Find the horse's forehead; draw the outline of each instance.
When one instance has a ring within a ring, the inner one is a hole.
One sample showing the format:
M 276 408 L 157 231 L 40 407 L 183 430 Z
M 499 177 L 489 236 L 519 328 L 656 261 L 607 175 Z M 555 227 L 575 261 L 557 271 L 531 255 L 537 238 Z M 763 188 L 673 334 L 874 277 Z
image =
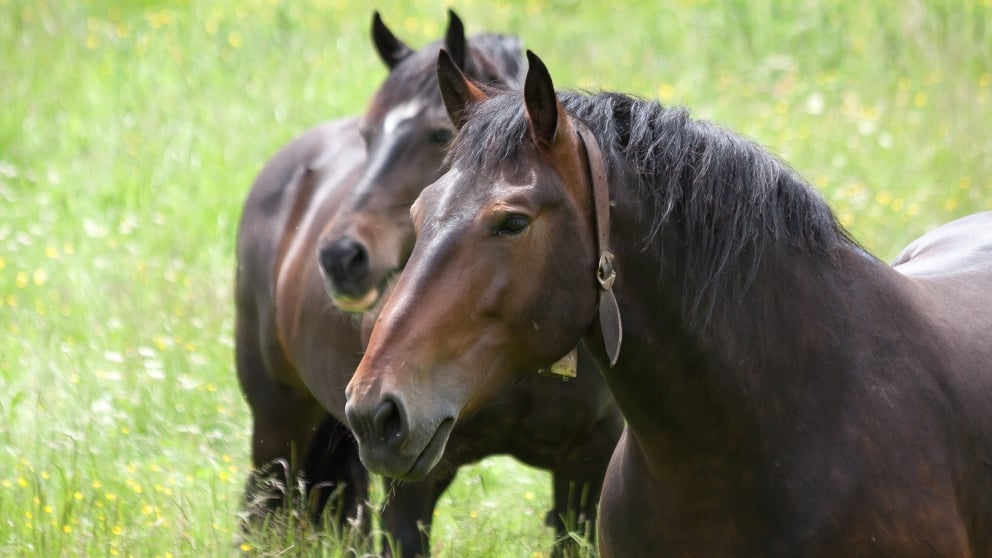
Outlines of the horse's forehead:
M 513 193 L 533 188 L 536 176 L 533 169 L 503 168 L 486 170 L 480 169 L 467 169 L 456 164 L 435 183 L 433 195 L 429 201 L 439 213 L 448 215 L 463 213 L 467 210 L 482 209 L 494 202 Z
M 401 96 L 393 92 L 376 96 L 365 115 L 366 125 L 373 125 L 380 123 L 384 133 L 391 133 L 404 122 L 420 120 L 430 121 L 443 118 L 448 119 L 439 92 L 419 91 L 412 91 L 405 95 Z
M 413 97 L 395 106 L 389 108 L 383 118 L 382 130 L 384 134 L 392 134 L 404 122 L 421 114 L 427 109 L 427 101 L 419 97 Z
M 416 116 L 426 111 L 433 113 L 444 109 L 439 89 L 436 84 L 436 62 L 438 49 L 429 45 L 406 59 L 393 69 L 374 95 L 366 114 L 366 119 L 372 121 L 384 121 L 389 118 L 402 120 Z

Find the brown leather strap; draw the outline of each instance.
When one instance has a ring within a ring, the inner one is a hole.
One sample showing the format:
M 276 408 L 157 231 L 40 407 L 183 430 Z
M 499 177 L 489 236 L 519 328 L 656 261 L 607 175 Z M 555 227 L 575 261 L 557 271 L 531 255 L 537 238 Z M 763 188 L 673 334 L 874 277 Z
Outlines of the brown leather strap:
M 590 130 L 581 121 L 575 119 L 571 120 L 584 147 L 587 154 L 588 169 L 593 191 L 599 258 L 596 275 L 601 288 L 599 299 L 599 313 L 601 329 L 604 343 L 611 367 L 615 365 L 618 357 L 622 340 L 622 326 L 617 302 L 612 288 L 616 277 L 614 263 L 615 257 L 610 248 L 610 207 L 609 190 L 602 153 L 596 139 Z

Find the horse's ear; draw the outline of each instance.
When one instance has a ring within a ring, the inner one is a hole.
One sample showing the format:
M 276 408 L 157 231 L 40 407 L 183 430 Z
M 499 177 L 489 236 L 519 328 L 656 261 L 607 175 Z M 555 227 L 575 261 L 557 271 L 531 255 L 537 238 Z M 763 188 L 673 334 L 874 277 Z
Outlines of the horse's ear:
M 457 67 L 464 70 L 466 62 L 467 46 L 463 24 L 461 20 L 453 10 L 448 9 L 449 22 L 445 37 L 445 46 Z
M 439 54 L 437 65 L 438 82 L 442 98 L 451 120 L 456 127 L 460 129 L 464 124 L 467 106 L 483 100 L 489 97 L 465 75 L 446 50 L 442 49 Z
M 399 63 L 413 52 L 407 45 L 393 35 L 393 34 L 383 22 L 377 10 L 373 15 L 372 27 L 371 32 L 374 45 L 381 59 L 390 70 L 396 67 Z
M 534 140 L 539 146 L 548 147 L 554 143 L 558 129 L 560 108 L 556 97 L 552 80 L 547 68 L 538 56 L 528 49 L 527 54 L 529 65 L 524 88 L 524 99 L 532 136 Z

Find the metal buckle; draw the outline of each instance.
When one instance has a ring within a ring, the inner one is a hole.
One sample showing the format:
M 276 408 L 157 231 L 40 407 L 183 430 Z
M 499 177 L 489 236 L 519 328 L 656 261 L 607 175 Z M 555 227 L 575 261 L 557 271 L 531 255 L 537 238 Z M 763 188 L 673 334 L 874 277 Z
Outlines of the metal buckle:
M 604 251 L 600 256 L 597 271 L 597 279 L 603 290 L 610 290 L 616 278 L 616 273 L 614 267 L 614 254 L 609 251 Z

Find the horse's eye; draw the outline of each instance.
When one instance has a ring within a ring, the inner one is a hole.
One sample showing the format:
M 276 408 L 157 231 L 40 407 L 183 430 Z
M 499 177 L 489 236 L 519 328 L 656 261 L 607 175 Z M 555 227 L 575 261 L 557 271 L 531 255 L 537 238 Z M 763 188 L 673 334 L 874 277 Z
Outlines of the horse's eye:
M 447 144 L 451 139 L 453 134 L 451 130 L 446 128 L 433 129 L 429 134 L 429 141 L 434 144 L 441 145 Z
M 522 233 L 529 225 L 530 221 L 527 216 L 520 214 L 509 214 L 494 230 L 495 236 L 513 236 Z

